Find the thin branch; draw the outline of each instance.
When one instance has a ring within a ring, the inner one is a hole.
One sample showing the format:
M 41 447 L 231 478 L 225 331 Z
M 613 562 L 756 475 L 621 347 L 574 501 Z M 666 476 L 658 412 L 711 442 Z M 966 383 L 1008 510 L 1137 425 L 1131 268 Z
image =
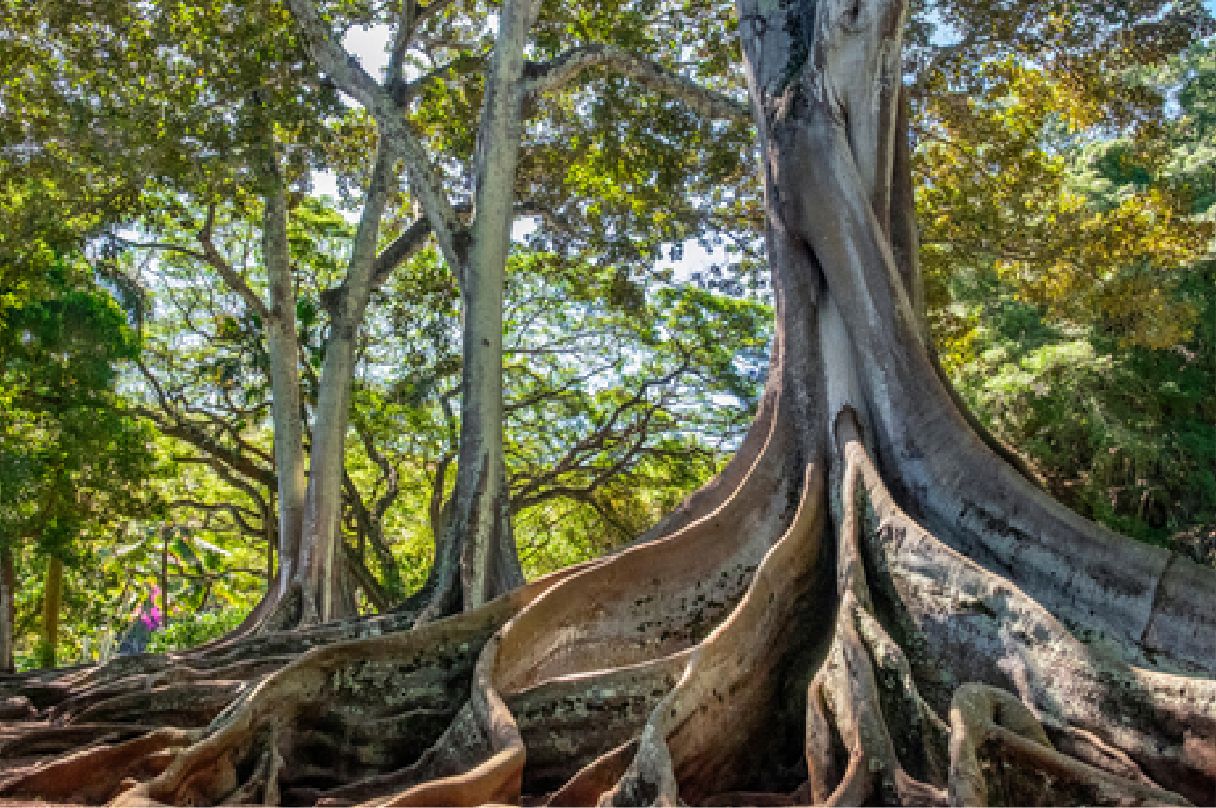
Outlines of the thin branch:
M 256 537 L 262 537 L 265 533 L 264 526 L 260 527 L 249 521 L 247 517 L 259 518 L 259 514 L 252 510 L 233 503 L 208 503 L 192 499 L 177 499 L 167 504 L 170 509 L 188 508 L 210 512 L 227 512 L 243 534 Z
M 274 485 L 274 469 L 260 467 L 249 458 L 240 453 L 218 443 L 196 425 L 176 418 L 146 407 L 135 407 L 132 411 L 150 420 L 162 434 L 179 439 L 208 455 L 208 464 L 214 466 L 219 463 L 232 472 L 265 485 Z
M 199 242 L 202 246 L 204 259 L 217 271 L 232 290 L 237 293 L 254 312 L 264 321 L 269 321 L 272 314 L 264 302 L 242 277 L 224 258 L 216 246 L 213 238 L 215 214 L 215 207 L 212 203 L 208 208 L 204 224 L 198 235 Z
M 450 6 L 454 0 L 432 0 L 432 2 L 420 7 L 416 8 L 413 18 L 412 24 L 407 32 L 406 42 L 411 41 L 414 35 L 420 27 Z
M 401 0 L 401 10 L 398 18 L 397 27 L 393 37 L 389 60 L 386 69 L 386 80 L 390 87 L 398 84 L 402 80 L 404 63 L 414 28 L 416 16 L 419 8 L 414 0 Z

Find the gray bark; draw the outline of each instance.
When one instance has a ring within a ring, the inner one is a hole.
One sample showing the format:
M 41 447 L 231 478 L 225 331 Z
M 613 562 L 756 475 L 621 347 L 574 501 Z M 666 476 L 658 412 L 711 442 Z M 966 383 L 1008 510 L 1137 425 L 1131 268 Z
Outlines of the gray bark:
M 263 253 L 269 284 L 270 305 L 266 327 L 272 394 L 272 409 L 278 514 L 277 547 L 278 565 L 276 598 L 282 598 L 297 572 L 307 481 L 303 443 L 304 434 L 299 365 L 299 348 L 296 317 L 296 293 L 287 238 L 287 209 L 284 189 L 273 154 L 267 172 L 268 188 L 265 199 L 266 209 L 263 224 Z
M 904 8 L 900 0 L 786 3 L 740 0 L 741 30 L 761 140 L 777 323 L 773 363 L 760 416 L 737 463 L 684 507 L 666 535 L 525 585 L 471 612 L 412 631 L 319 649 L 274 674 L 210 725 L 207 737 L 180 751 L 163 773 L 128 790 L 124 798 L 178 803 L 381 799 L 392 805 L 564 804 L 833 805 L 882 804 L 1211 804 L 1216 785 L 1216 655 L 1212 651 L 1216 574 L 1119 539 L 1052 504 L 972 433 L 935 373 L 890 241 L 899 239 L 890 147 L 892 80 Z M 111 748 L 64 757 L 0 789 L 4 795 L 86 793 L 66 776 L 97 765 Z M 102 795 L 130 787 L 113 776 Z
M 343 560 L 338 550 L 346 435 L 349 422 L 350 397 L 355 365 L 356 337 L 370 298 L 377 254 L 377 239 L 388 196 L 396 150 L 382 135 L 372 170 L 361 216 L 354 240 L 348 270 L 331 317 L 313 425 L 308 491 L 300 555 L 300 572 L 303 577 L 303 621 L 329 621 L 349 611 L 350 598 L 340 597 L 336 567 Z
M 481 115 L 475 176 L 475 213 L 468 267 L 461 275 L 463 352 L 461 429 L 457 476 L 449 513 L 437 545 L 434 598 L 424 615 L 429 618 L 455 610 L 474 608 L 523 583 L 511 530 L 503 453 L 502 355 L 503 295 L 514 203 L 514 185 L 522 128 L 524 45 L 539 10 L 538 0 L 506 0 L 500 13 L 498 34 Z

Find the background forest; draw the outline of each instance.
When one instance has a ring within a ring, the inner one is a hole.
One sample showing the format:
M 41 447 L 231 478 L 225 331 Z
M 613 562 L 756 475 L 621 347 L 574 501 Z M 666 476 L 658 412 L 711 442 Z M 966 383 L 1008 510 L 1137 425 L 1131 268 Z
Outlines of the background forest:
M 272 282 L 263 241 L 267 174 L 253 157 L 268 141 L 282 169 L 303 411 L 317 411 L 328 336 L 352 247 L 373 124 L 330 85 L 309 83 L 291 42 L 210 4 L 167 4 L 133 21 L 119 3 L 86 26 L 53 3 L 36 12 L 7 5 L 0 62 L 12 66 L 0 89 L 0 575 L 12 598 L 13 651 L 17 669 L 107 658 L 147 626 L 149 651 L 193 646 L 235 627 L 259 600 L 276 568 L 276 486 L 271 404 L 270 317 L 257 303 Z M 930 327 L 943 367 L 974 412 L 1067 505 L 1122 532 L 1216 564 L 1216 50 L 1205 40 L 1129 43 L 1115 70 L 1029 58 L 996 30 L 989 41 L 957 41 L 925 14 L 912 55 L 913 166 Z M 636 537 L 724 464 L 743 434 L 763 385 L 772 315 L 758 237 L 762 221 L 748 125 L 704 122 L 676 105 L 632 92 L 619 77 L 606 75 L 543 100 L 545 120 L 526 131 L 518 215 L 504 301 L 505 462 L 515 540 L 529 577 L 601 554 Z M 461 295 L 436 246 L 425 245 L 378 267 L 357 340 L 342 482 L 341 545 L 364 612 L 391 609 L 424 583 L 454 481 L 460 431 Z M 482 61 L 457 49 L 410 68 L 416 125 L 438 155 L 472 151 Z M 709 21 L 680 27 L 679 42 L 629 44 L 701 61 L 701 78 L 729 92 L 741 86 L 734 46 Z M 551 21 L 555 50 L 565 25 L 587 40 L 628 38 L 629 14 Z M 411 205 L 397 198 L 381 255 L 410 233 Z M 350 5 L 352 31 L 377 12 Z M 476 27 L 458 32 L 470 43 L 488 35 Z

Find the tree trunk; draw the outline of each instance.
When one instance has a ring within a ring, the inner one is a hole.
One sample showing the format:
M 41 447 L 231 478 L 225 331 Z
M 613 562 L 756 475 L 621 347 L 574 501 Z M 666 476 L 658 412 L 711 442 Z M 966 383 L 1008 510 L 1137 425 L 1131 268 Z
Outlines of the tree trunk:
M 167 626 L 169 621 L 169 561 L 170 555 L 169 544 L 172 533 L 172 528 L 162 528 L 162 538 L 161 559 L 159 579 L 160 603 L 158 604 L 153 600 L 153 607 L 159 606 L 161 613 L 161 626 Z
M 305 466 L 303 417 L 301 394 L 294 277 L 291 269 L 287 230 L 287 208 L 285 194 L 276 159 L 272 155 L 267 173 L 268 190 L 265 196 L 266 209 L 263 224 L 263 254 L 269 282 L 270 316 L 266 326 L 272 393 L 272 408 L 278 511 L 277 547 L 278 565 L 276 600 L 284 596 L 299 567 L 299 552 L 307 486 Z
M 252 631 L 296 625 L 300 618 L 303 597 L 301 547 L 308 486 L 304 446 L 304 413 L 302 402 L 296 308 L 297 296 L 288 240 L 288 211 L 284 185 L 274 148 L 269 146 L 260 170 L 265 208 L 262 226 L 262 249 L 269 289 L 269 306 L 263 307 L 270 380 L 276 489 L 269 501 L 278 505 L 277 525 L 267 525 L 267 532 L 278 544 L 267 548 L 267 589 L 261 601 L 232 633 L 221 642 L 247 635 Z
M 40 667 L 53 668 L 57 663 L 57 649 L 59 637 L 59 625 L 62 600 L 63 562 L 58 557 L 52 556 L 48 559 L 45 581 L 43 608 L 42 633 L 40 651 Z
M 0 543 L 0 672 L 12 673 L 15 669 L 14 649 L 15 639 L 15 574 L 12 547 L 7 543 Z
M 1038 804 L 1132 805 L 1216 802 L 1216 571 L 1111 534 L 1056 505 L 976 436 L 937 377 L 912 303 L 916 278 L 906 251 L 902 271 L 891 243 L 908 230 L 893 181 L 903 6 L 894 0 L 771 2 L 740 0 L 740 31 L 760 138 L 777 324 L 771 370 L 756 420 L 736 459 L 645 543 L 536 581 L 464 614 L 408 631 L 317 649 L 275 673 L 211 724 L 201 741 L 151 733 L 120 758 L 138 786 L 118 770 L 92 793 L 178 804 L 233 802 L 424 805 L 520 802 L 555 805 Z M 82 793 L 78 772 L 125 747 L 111 744 L 51 761 L 0 786 L 0 795 L 66 799 Z
M 321 384 L 312 430 L 312 448 L 300 558 L 300 573 L 304 596 L 303 614 L 305 622 L 324 621 L 334 617 L 332 597 L 332 572 L 336 556 L 336 543 L 340 540 L 338 525 L 341 514 L 341 489 L 344 464 L 345 436 L 349 414 L 349 394 L 354 362 L 354 329 L 352 325 L 335 320 L 332 324 L 321 375 Z
M 475 215 L 468 266 L 462 271 L 462 395 L 460 444 L 455 488 L 441 534 L 437 534 L 436 566 L 428 586 L 432 598 L 423 613 L 423 620 L 478 607 L 523 583 L 511 526 L 503 453 L 502 350 L 504 282 L 513 216 L 515 176 L 522 130 L 523 91 L 521 85 L 525 45 L 540 8 L 537 0 L 506 0 L 499 17 L 499 29 L 482 109 L 476 167 Z
M 344 597 L 338 582 L 346 580 L 337 568 L 343 561 L 338 549 L 346 434 L 349 422 L 351 389 L 355 368 L 356 337 L 370 299 L 380 221 L 386 206 L 395 151 L 382 137 L 371 173 L 362 216 L 355 236 L 348 271 L 333 308 L 312 431 L 312 441 L 304 521 L 299 554 L 299 580 L 302 592 L 302 622 L 311 623 L 350 616 L 354 598 Z

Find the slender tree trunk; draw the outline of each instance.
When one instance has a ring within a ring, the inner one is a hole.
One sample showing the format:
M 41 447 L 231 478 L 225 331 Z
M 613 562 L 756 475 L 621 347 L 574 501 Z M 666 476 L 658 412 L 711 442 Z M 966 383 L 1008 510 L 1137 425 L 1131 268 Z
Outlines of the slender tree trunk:
M 433 599 L 424 613 L 424 619 L 478 606 L 523 583 L 511 527 L 503 452 L 502 355 L 502 314 L 505 274 L 513 216 L 515 179 L 522 128 L 522 90 L 520 85 L 525 44 L 540 7 L 537 0 L 506 0 L 499 16 L 499 30 L 482 110 L 476 168 L 475 217 L 468 265 L 462 273 L 462 350 L 463 354 L 461 428 L 456 484 L 437 548 Z
M 14 652 L 15 636 L 15 573 L 12 546 L 5 542 L 0 544 L 0 672 L 13 672 L 15 668 Z
M 287 232 L 288 214 L 285 190 L 274 147 L 269 145 L 260 169 L 265 205 L 262 230 L 262 249 L 269 287 L 269 305 L 263 307 L 269 364 L 275 467 L 275 490 L 269 498 L 278 507 L 276 524 L 267 524 L 268 538 L 277 544 L 267 548 L 267 590 L 261 601 L 228 638 L 240 637 L 263 626 L 280 628 L 298 623 L 302 604 L 301 545 L 308 484 L 304 446 L 304 413 L 302 402 L 296 310 L 297 297 Z
M 167 528 L 162 531 L 162 546 L 159 582 L 161 598 L 160 608 L 162 625 L 167 626 L 169 618 L 169 545 L 172 528 Z
M 57 663 L 57 650 L 59 635 L 60 614 L 62 606 L 63 561 L 52 555 L 48 560 L 45 581 L 43 611 L 40 666 L 48 668 L 55 667 Z
M 263 254 L 269 282 L 270 318 L 266 325 L 271 382 L 278 511 L 277 548 L 278 566 L 276 598 L 282 598 L 298 569 L 298 560 L 307 485 L 305 462 L 296 311 L 296 294 L 287 236 L 287 214 L 285 194 L 276 159 L 272 153 L 266 175 L 268 188 L 265 198 L 266 207 L 263 225 Z
M 356 336 L 369 302 L 380 222 L 387 200 L 395 150 L 382 136 L 370 177 L 363 213 L 354 239 L 348 272 L 331 315 L 330 329 L 320 380 L 320 389 L 313 426 L 309 476 L 299 565 L 303 594 L 303 621 L 308 623 L 348 616 L 353 599 L 339 596 L 336 565 L 343 563 L 338 549 L 345 445 L 355 364 Z

